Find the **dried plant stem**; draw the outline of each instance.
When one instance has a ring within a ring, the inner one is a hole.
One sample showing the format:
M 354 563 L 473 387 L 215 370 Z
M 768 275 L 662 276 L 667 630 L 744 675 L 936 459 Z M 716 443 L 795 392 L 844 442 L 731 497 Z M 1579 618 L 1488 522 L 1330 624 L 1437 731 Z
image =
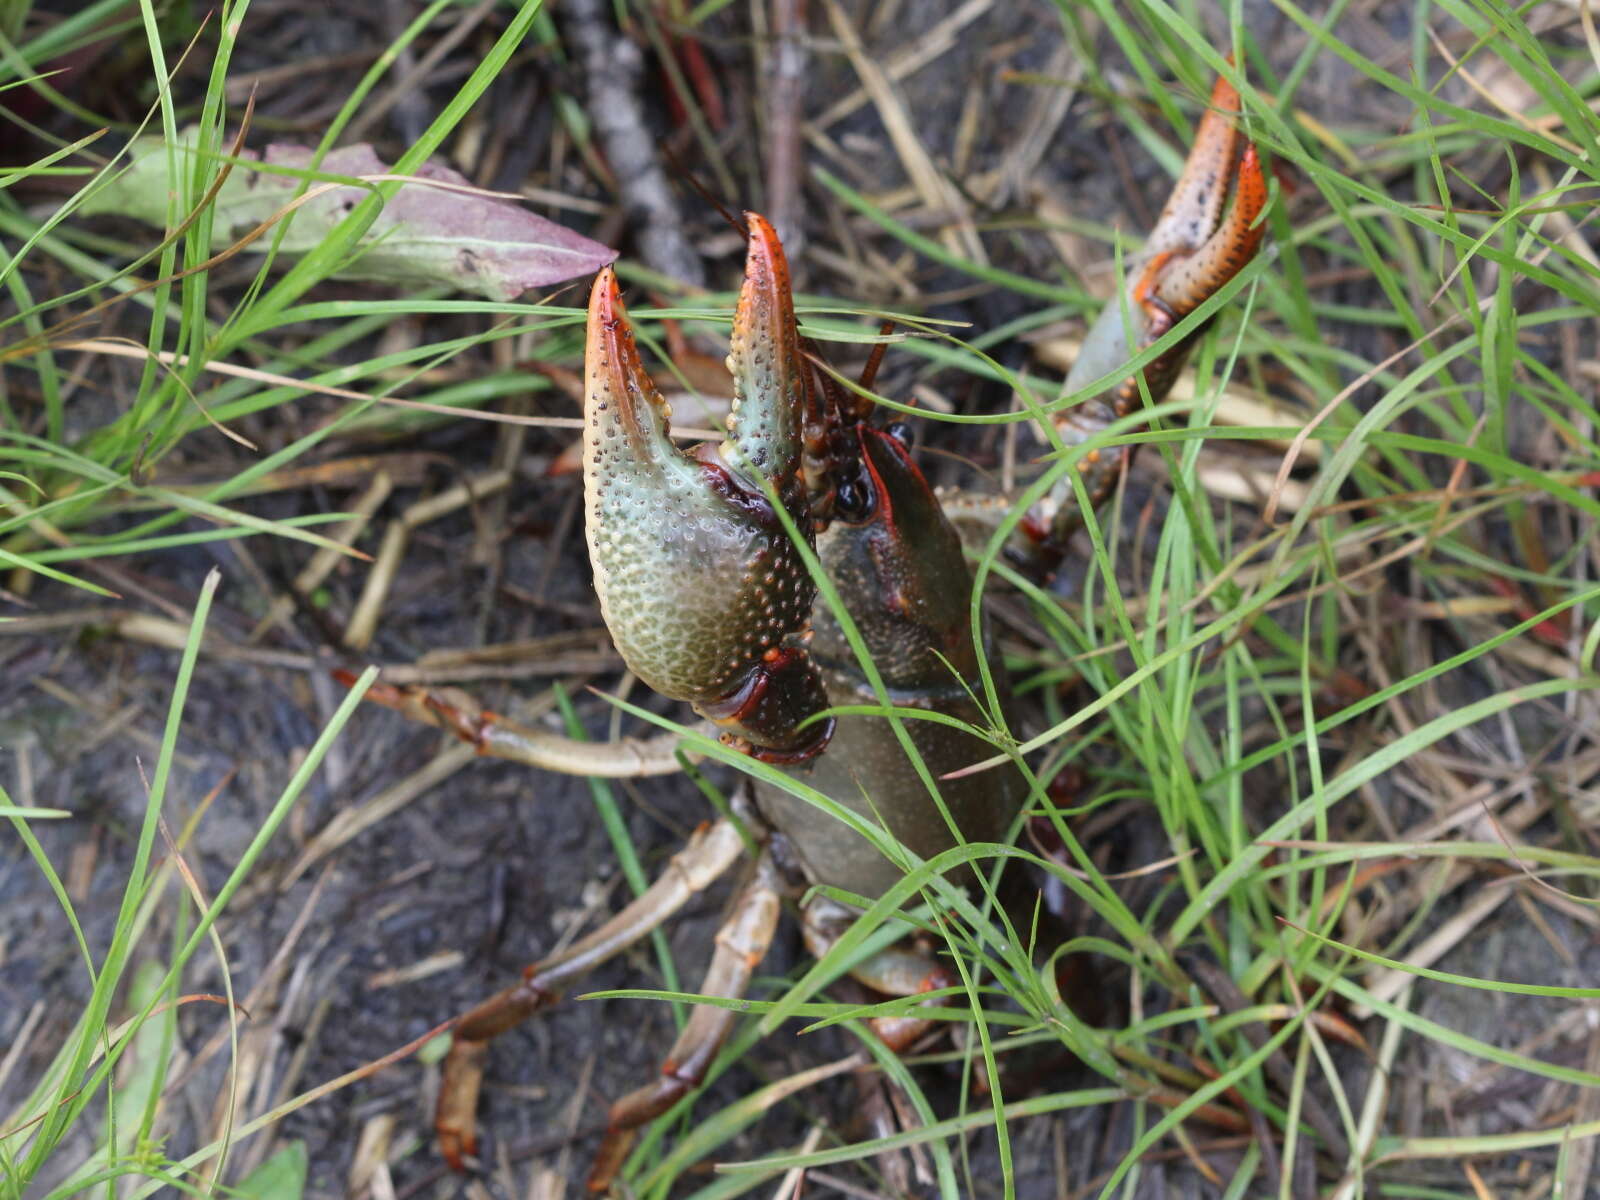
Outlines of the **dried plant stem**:
M 701 261 L 686 235 L 675 200 L 656 152 L 656 139 L 646 126 L 637 89 L 644 65 L 641 51 L 630 39 L 615 32 L 608 19 L 609 5 L 602 0 L 566 0 L 562 7 L 564 29 L 582 65 L 589 89 L 588 110 L 600 145 L 615 176 L 618 195 L 626 209 L 640 257 L 648 267 L 696 287 L 703 286 L 705 277 Z

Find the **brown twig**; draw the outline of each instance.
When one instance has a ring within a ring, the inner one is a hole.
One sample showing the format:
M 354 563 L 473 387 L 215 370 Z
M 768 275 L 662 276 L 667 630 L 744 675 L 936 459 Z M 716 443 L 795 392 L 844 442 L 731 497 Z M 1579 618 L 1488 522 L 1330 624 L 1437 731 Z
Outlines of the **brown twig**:
M 702 265 L 683 228 L 677 206 L 656 151 L 656 139 L 646 126 L 637 90 L 644 65 L 641 51 L 631 40 L 616 33 L 608 20 L 609 5 L 603 0 L 567 0 L 563 6 L 564 30 L 580 61 L 589 89 L 588 110 L 599 143 L 615 176 L 620 199 L 627 212 L 641 258 L 650 268 L 696 287 L 705 285 Z
M 766 59 L 765 136 L 767 158 L 764 196 L 768 214 L 792 261 L 800 260 L 805 232 L 799 218 L 801 185 L 801 120 L 809 48 L 806 38 L 807 0 L 773 0 L 771 22 L 772 48 Z
M 1202 960 L 1189 963 L 1189 972 L 1226 1012 L 1233 1013 L 1248 1007 L 1250 1002 L 1239 989 L 1231 976 L 1213 964 Z M 1315 1096 L 1306 1093 L 1303 1098 L 1303 1112 L 1308 1122 L 1322 1139 L 1330 1155 L 1338 1161 L 1348 1157 L 1348 1146 L 1337 1123 Z M 1294 1088 L 1294 1068 L 1282 1050 L 1274 1050 L 1263 1064 L 1274 1082 L 1288 1093 Z M 1240 1034 L 1258 1050 L 1267 1041 L 1267 1033 L 1254 1023 L 1240 1026 Z M 1271 1149 L 1264 1144 L 1264 1152 Z

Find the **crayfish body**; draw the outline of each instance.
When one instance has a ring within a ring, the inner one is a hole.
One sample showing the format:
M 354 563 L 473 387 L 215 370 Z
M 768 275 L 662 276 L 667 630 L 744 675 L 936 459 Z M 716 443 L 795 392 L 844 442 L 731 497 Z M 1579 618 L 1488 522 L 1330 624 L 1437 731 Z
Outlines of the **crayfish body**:
M 818 558 L 856 629 L 883 688 L 882 697 L 868 680 L 834 611 L 822 602 L 813 608 L 811 654 L 822 669 L 832 706 L 880 706 L 885 699 L 897 709 L 935 713 L 981 729 L 999 724 L 975 702 L 983 693 L 971 616 L 972 579 L 960 538 L 900 437 L 863 419 L 851 431 L 859 454 L 859 477 L 845 493 L 852 501 L 848 512 L 837 512 L 818 542 Z M 841 714 L 828 752 L 790 772 L 872 824 L 881 824 L 898 843 L 925 860 L 964 841 L 996 841 L 1004 837 L 1026 790 L 1011 765 L 970 778 L 941 781 L 940 777 L 995 753 L 993 744 L 960 729 L 915 718 L 902 719 L 901 728 L 938 788 L 942 814 L 887 717 Z M 900 879 L 904 870 L 842 822 L 822 819 L 809 801 L 762 785 L 756 793 L 762 815 L 789 839 L 810 880 L 869 896 L 879 895 Z
M 724 742 L 782 770 L 854 814 L 854 826 L 770 782 L 756 788 L 756 812 L 741 810 L 765 848 L 732 905 L 700 994 L 739 997 L 772 936 L 785 875 L 874 898 L 902 879 L 907 859 L 880 848 L 891 844 L 925 860 L 961 842 L 1004 838 L 1027 792 L 1013 766 L 958 778 L 943 777 L 994 754 L 1006 714 L 982 703 L 983 630 L 974 628 L 973 580 L 955 524 L 993 525 L 1011 501 L 940 499 L 922 476 L 899 425 L 882 425 L 867 402 L 820 371 L 798 333 L 783 247 L 765 219 L 749 213 L 747 259 L 728 360 L 736 391 L 726 439 L 682 452 L 671 442 L 669 408 L 643 368 L 611 268 L 597 277 L 589 302 L 585 375 L 584 473 L 588 546 L 604 619 L 628 667 L 659 693 L 688 702 L 721 730 Z M 1072 450 L 1167 393 L 1197 329 L 1148 362 L 1138 376 L 1116 376 L 1239 272 L 1257 251 L 1266 189 L 1258 159 L 1234 126 L 1239 96 L 1219 81 L 1186 168 L 1123 292 L 1105 306 L 1065 387 L 1069 393 L 1107 376 L 1116 384 L 1054 418 L 1042 450 Z M 436 1121 L 444 1154 L 456 1166 L 475 1151 L 474 1111 L 487 1041 L 555 1002 L 577 977 L 652 931 L 739 859 L 744 843 L 726 816 L 697 832 L 653 886 L 598 929 L 524 971 L 524 978 L 457 1020 Z M 429 696 L 391 690 L 377 698 L 475 741 L 481 751 L 581 774 L 656 774 L 663 756 L 636 746 L 612 765 L 596 752 Z M 614 1103 L 590 1188 L 607 1188 L 635 1130 L 698 1084 L 735 1018 L 730 1008 L 698 1006 L 654 1081 Z M 1054 568 L 1085 511 L 1069 478 L 1042 496 L 1015 528 L 1011 556 L 1041 573 Z M 950 983 L 946 968 L 920 952 L 892 948 L 856 963 L 850 973 L 882 993 L 912 995 Z M 1086 450 L 1077 463 L 1092 508 L 1126 468 L 1129 446 Z M 806 943 L 820 953 L 855 919 L 850 909 L 819 897 L 804 911 Z M 915 1039 L 927 1022 L 901 1017 L 874 1026 L 897 1049 Z M 840 605 L 820 597 L 808 558 L 813 555 Z M 896 718 L 831 709 L 896 709 Z M 999 709 L 1005 705 L 1003 676 L 993 670 Z
M 966 840 L 1001 837 L 1021 801 L 1015 772 L 1006 771 L 942 792 L 957 829 L 944 823 L 885 717 L 821 717 L 826 707 L 881 704 L 833 611 L 824 601 L 774 509 L 780 502 L 796 535 L 813 547 L 877 671 L 888 702 L 976 719 L 977 653 L 970 629 L 971 577 L 958 536 L 901 438 L 877 425 L 866 406 L 817 371 L 800 346 L 783 249 L 768 222 L 752 212 L 745 274 L 729 357 L 736 397 L 726 442 L 681 453 L 670 441 L 666 404 L 638 361 L 609 269 L 598 277 L 591 295 L 586 372 L 585 485 L 595 583 L 612 636 L 630 669 L 662 694 L 685 700 L 725 730 L 724 740 L 789 771 L 886 830 L 897 842 L 926 857 Z M 762 816 L 787 838 L 810 879 L 873 895 L 892 885 L 902 870 L 851 828 L 820 816 L 806 800 L 763 786 L 757 791 Z M 982 757 L 981 738 L 912 720 L 909 734 L 935 776 Z

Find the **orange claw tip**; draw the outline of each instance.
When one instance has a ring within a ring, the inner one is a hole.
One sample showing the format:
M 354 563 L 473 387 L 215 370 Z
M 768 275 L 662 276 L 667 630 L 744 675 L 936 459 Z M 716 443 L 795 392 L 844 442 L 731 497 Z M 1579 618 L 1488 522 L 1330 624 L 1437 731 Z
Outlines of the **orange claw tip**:
M 754 316 L 753 307 L 764 309 L 780 322 L 786 320 L 793 326 L 790 272 L 785 252 L 774 227 L 759 213 L 748 210 L 745 214 L 748 232 L 745 284 L 739 307 L 739 317 L 749 320 Z
M 803 446 L 802 424 L 809 409 L 809 367 L 801 356 L 793 306 L 789 266 L 778 235 L 766 218 L 754 211 L 745 214 L 749 234 L 743 279 L 735 315 L 727 362 L 733 377 L 731 458 L 737 471 L 769 477 L 781 490 L 799 468 Z
M 586 475 L 606 469 L 605 459 L 613 471 L 618 470 L 617 456 L 608 454 L 608 440 L 618 438 L 626 444 L 624 469 L 639 472 L 657 470 L 662 460 L 675 452 L 667 436 L 671 412 L 645 368 L 636 345 L 614 270 L 608 266 L 599 272 L 592 288 L 587 322 L 584 382 L 584 410 L 587 423 L 585 461 Z
M 740 315 L 744 316 L 752 300 L 764 306 L 774 305 L 781 309 L 790 303 L 790 277 L 786 255 L 774 227 L 759 213 L 748 210 L 745 214 L 748 232 L 745 278 L 745 295 L 741 296 Z M 756 297 L 748 294 L 753 290 L 759 293 Z
M 1255 143 L 1247 143 L 1238 166 L 1236 178 L 1235 213 L 1232 222 L 1234 228 L 1243 231 L 1238 234 L 1239 247 L 1246 260 L 1255 253 L 1263 234 L 1265 224 L 1258 219 L 1266 206 L 1268 187 Z
M 597 320 L 608 321 L 614 320 L 621 303 L 621 296 L 613 266 L 607 265 L 597 273 L 591 289 L 589 304 L 589 314 L 591 321 Z
M 586 364 L 597 351 L 603 356 L 601 362 L 614 370 L 622 366 L 620 342 L 626 339 L 629 331 L 628 318 L 614 269 L 608 265 L 598 273 L 592 286 L 588 307 Z
M 761 214 L 752 210 L 746 210 L 744 214 L 749 242 L 753 245 L 759 244 L 764 250 L 771 251 L 775 250 L 780 257 L 783 253 L 780 241 L 771 223 Z
M 477 1141 L 475 1135 L 460 1136 L 454 1131 L 437 1130 L 441 1155 L 452 1170 L 458 1172 L 466 1172 L 466 1160 L 477 1155 Z
M 747 222 L 749 251 L 774 262 L 786 273 L 787 265 L 781 242 L 773 226 L 763 215 L 753 211 L 748 211 L 744 214 Z
M 1239 94 L 1227 80 L 1219 77 L 1214 85 L 1210 104 L 1203 110 L 1187 160 L 1146 243 L 1146 253 L 1152 257 L 1167 251 L 1193 252 L 1216 228 L 1223 213 L 1229 182 L 1238 174 L 1240 133 L 1238 126 Z
M 1265 202 L 1266 181 L 1257 148 L 1253 142 L 1247 142 L 1237 171 L 1240 189 L 1250 188 L 1255 198 L 1255 211 L 1259 212 Z

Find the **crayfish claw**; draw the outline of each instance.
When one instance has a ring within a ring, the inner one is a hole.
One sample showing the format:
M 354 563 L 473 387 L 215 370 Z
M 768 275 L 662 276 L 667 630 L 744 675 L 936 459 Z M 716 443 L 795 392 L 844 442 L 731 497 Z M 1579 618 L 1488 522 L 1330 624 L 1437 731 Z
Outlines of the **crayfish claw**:
M 745 279 L 736 309 L 727 364 L 734 383 L 730 422 L 730 440 L 723 449 L 738 470 L 763 472 L 781 482 L 794 478 L 801 450 L 801 424 L 808 403 L 810 370 L 800 354 L 787 260 L 773 227 L 759 213 L 745 213 L 749 234 Z
M 1188 158 L 1121 296 L 1114 296 L 1091 327 L 1065 384 L 1066 392 L 1078 392 L 1156 342 L 1237 275 L 1258 252 L 1264 229 L 1261 219 L 1268 193 L 1258 154 L 1239 129 L 1240 97 L 1228 80 L 1218 78 Z M 1040 574 L 1048 574 L 1063 557 L 1068 540 L 1083 522 L 1083 512 L 1065 479 L 1034 507 L 1013 546 L 1017 558 Z M 1114 421 L 1138 410 L 1142 402 L 1140 379 L 1132 376 L 1062 412 L 1053 421 L 1059 442 L 1070 448 L 1098 436 Z M 1084 454 L 1077 464 L 1091 505 L 1102 503 L 1131 459 L 1133 446 L 1115 446 Z M 1143 384 L 1154 404 L 1166 397 L 1187 356 L 1192 336 L 1171 347 L 1142 370 Z
M 1267 187 L 1256 146 L 1245 141 L 1234 120 L 1239 112 L 1239 94 L 1226 79 L 1218 78 L 1190 155 L 1146 244 L 1147 265 L 1134 286 L 1133 298 L 1150 314 L 1155 337 L 1188 314 L 1238 274 L 1257 253 L 1265 227 L 1259 218 L 1267 203 Z M 1232 184 L 1233 202 L 1223 215 Z M 1152 308 L 1165 316 L 1154 316 Z
M 1145 253 L 1152 258 L 1172 250 L 1189 251 L 1204 242 L 1218 226 L 1240 151 L 1241 134 L 1236 121 L 1240 111 L 1240 97 L 1227 78 L 1218 77 L 1182 169 L 1145 244 Z
M 786 260 L 770 224 L 751 213 L 748 255 L 729 358 L 737 392 L 728 437 L 719 447 L 706 442 L 685 455 L 670 440 L 670 411 L 642 365 L 612 269 L 601 270 L 590 297 L 586 356 L 584 465 L 587 539 L 603 616 L 628 667 L 655 691 L 688 702 L 754 753 L 807 758 L 825 745 L 826 723 L 806 723 L 827 705 L 821 674 L 800 645 L 816 589 L 773 501 L 774 496 L 803 538 L 811 540 L 814 531 L 802 465 L 805 412 L 811 394 L 807 364 L 799 352 Z
M 624 308 L 614 269 L 608 265 L 598 273 L 591 294 L 586 350 L 585 413 L 589 427 L 585 463 L 610 456 L 627 463 L 628 474 L 638 476 L 655 471 L 670 471 L 675 451 L 669 437 L 671 409 L 644 368 Z
M 1257 253 L 1265 227 L 1258 219 L 1267 202 L 1267 187 L 1255 146 L 1248 145 L 1238 163 L 1234 204 L 1212 234 L 1189 254 L 1170 258 L 1150 282 L 1149 291 L 1177 320 L 1188 314 L 1238 274 Z

